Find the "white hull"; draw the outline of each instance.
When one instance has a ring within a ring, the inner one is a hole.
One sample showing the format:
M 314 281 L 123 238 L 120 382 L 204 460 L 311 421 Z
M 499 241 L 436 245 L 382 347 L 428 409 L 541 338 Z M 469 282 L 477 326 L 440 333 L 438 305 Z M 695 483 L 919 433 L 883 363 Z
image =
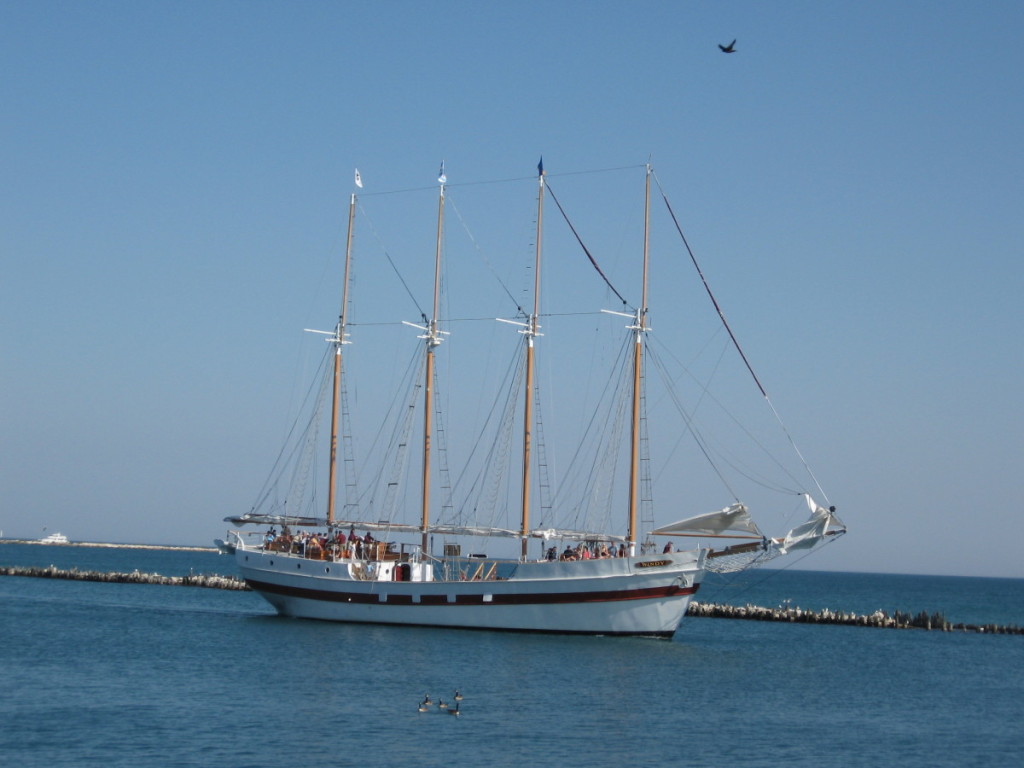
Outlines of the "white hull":
M 514 570 L 504 579 L 456 581 L 433 581 L 430 567 L 414 565 L 413 576 L 424 580 L 394 581 L 395 562 L 374 563 L 368 572 L 362 562 L 310 560 L 297 556 L 239 547 L 235 557 L 244 579 L 284 616 L 337 621 L 540 632 L 666 636 L 673 635 L 703 577 L 704 550 L 657 555 L 572 562 L 532 562 L 513 564 Z M 372 578 L 356 578 L 370 573 Z

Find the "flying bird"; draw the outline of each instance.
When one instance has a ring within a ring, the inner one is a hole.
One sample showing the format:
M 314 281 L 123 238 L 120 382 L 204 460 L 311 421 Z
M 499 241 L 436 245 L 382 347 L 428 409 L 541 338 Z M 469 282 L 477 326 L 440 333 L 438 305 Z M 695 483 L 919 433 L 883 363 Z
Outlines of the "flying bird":
M 722 52 L 727 53 L 732 53 L 736 52 L 734 47 L 736 42 L 735 38 L 728 46 L 724 46 L 720 44 L 718 46 Z

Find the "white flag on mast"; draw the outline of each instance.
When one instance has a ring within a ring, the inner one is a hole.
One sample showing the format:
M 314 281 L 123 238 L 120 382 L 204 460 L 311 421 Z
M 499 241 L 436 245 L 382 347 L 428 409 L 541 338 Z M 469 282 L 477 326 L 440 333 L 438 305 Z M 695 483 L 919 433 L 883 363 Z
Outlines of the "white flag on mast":
M 360 173 L 357 168 L 355 169 L 354 176 L 354 182 L 357 187 L 361 189 L 363 186 Z

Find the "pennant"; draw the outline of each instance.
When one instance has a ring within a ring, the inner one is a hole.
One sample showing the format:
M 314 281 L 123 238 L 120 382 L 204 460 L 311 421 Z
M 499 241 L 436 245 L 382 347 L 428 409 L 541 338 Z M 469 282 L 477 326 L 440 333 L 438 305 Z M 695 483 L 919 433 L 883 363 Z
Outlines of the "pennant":
M 444 162 L 442 161 L 439 173 L 438 180 L 439 184 L 446 184 L 446 176 L 444 168 Z
M 538 170 L 538 176 L 544 176 L 543 159 L 541 155 L 537 168 Z
M 354 182 L 357 187 L 361 189 L 363 186 L 360 173 L 357 168 L 355 169 L 354 178 Z

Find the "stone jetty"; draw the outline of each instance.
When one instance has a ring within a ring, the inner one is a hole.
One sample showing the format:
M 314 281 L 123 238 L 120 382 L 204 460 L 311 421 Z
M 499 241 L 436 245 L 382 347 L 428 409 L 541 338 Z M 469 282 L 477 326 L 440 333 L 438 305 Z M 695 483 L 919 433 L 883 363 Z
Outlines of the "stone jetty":
M 158 551 L 181 551 L 204 552 L 218 552 L 217 547 L 201 546 L 144 544 L 97 542 L 71 541 L 60 543 L 45 543 L 39 539 L 30 540 L 20 539 L 0 538 L 0 544 L 37 545 L 49 546 L 111 549 L 132 549 Z
M 858 614 L 827 609 L 814 611 L 793 607 L 768 608 L 749 604 L 742 606 L 708 603 L 699 603 L 695 601 L 690 604 L 687 616 L 794 623 L 823 624 L 901 629 L 920 629 L 950 632 L 955 631 L 995 634 L 1024 635 L 1024 627 L 991 624 L 979 625 L 949 622 L 942 613 L 921 612 L 914 614 L 895 611 L 892 615 L 880 609 L 871 614 Z
M 45 567 L 0 566 L 0 576 L 18 576 L 98 582 L 201 587 L 232 590 L 249 590 L 248 586 L 240 578 L 213 574 L 191 574 L 183 576 L 165 576 L 154 573 L 146 573 L 135 570 L 131 572 L 107 572 L 80 570 L 76 568 L 65 570 L 52 565 Z

